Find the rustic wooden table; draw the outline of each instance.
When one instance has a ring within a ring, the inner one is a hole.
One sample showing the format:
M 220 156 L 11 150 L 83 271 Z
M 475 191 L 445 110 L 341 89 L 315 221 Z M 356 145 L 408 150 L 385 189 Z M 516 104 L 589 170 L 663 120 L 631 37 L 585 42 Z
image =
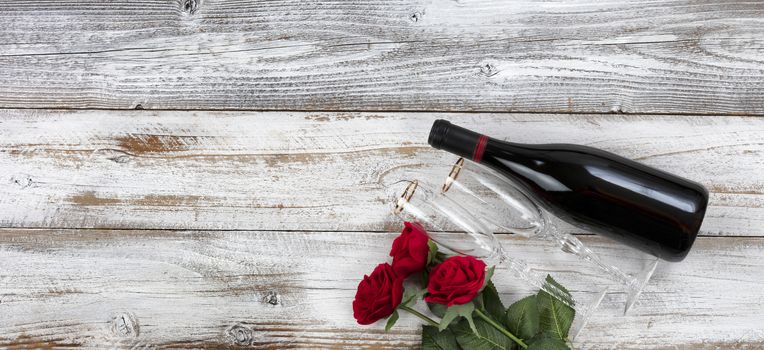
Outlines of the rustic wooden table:
M 701 236 L 689 257 L 680 264 L 662 264 L 632 314 L 616 315 L 626 296 L 613 292 L 576 342 L 583 349 L 764 349 L 764 1 L 521 1 L 499 0 L 384 1 L 86 0 L 2 0 L 0 10 L 0 348 L 288 348 L 399 349 L 419 347 L 419 323 L 405 316 L 391 332 L 355 325 L 350 306 L 359 278 L 384 258 L 401 224 L 388 213 L 382 186 L 404 177 L 439 179 L 454 157 L 428 147 L 426 139 L 431 121 L 442 117 L 490 134 L 528 143 L 567 142 L 596 146 L 702 182 L 711 190 L 711 202 Z M 552 244 L 503 235 L 504 244 L 537 267 L 559 273 L 597 273 L 589 265 L 558 253 Z M 605 239 L 572 230 L 604 256 L 629 260 L 629 251 Z M 511 274 L 500 269 L 494 276 L 505 300 L 515 298 Z M 592 288 L 583 281 L 575 289 Z

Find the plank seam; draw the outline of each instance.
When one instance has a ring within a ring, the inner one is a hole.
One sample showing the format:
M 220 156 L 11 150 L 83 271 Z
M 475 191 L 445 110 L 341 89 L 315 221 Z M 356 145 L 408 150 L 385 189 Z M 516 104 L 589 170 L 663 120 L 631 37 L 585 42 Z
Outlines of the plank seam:
M 728 117 L 764 117 L 764 113 L 731 112 L 723 113 L 693 113 L 671 112 L 630 112 L 618 111 L 614 112 L 590 111 L 529 111 L 525 110 L 511 111 L 475 110 L 413 110 L 409 109 L 391 110 L 367 109 L 243 109 L 229 108 L 213 109 L 192 109 L 156 108 L 75 108 L 55 107 L 51 108 L 41 107 L 18 107 L 0 106 L 0 111 L 28 110 L 39 111 L 76 111 L 80 112 L 93 111 L 132 111 L 155 112 L 253 112 L 318 113 L 417 113 L 484 114 L 504 115 L 521 114 L 568 115 L 599 115 L 603 116 L 610 115 L 647 116 L 705 116 Z
M 178 228 L 118 228 L 96 227 L 15 227 L 4 226 L 0 228 L 0 232 L 5 231 L 27 230 L 28 231 L 150 231 L 154 232 L 158 231 L 175 232 L 261 232 L 266 233 L 270 232 L 279 233 L 364 233 L 372 234 L 387 233 L 397 233 L 397 231 L 375 230 L 332 230 L 318 229 L 314 230 L 308 229 L 253 229 L 249 228 L 241 229 L 210 229 L 190 228 L 186 229 Z M 764 238 L 764 235 L 711 235 L 699 234 L 698 237 L 707 238 Z M 572 235 L 581 237 L 594 236 L 600 236 L 592 233 L 572 233 Z M 494 234 L 505 236 L 511 236 L 520 235 L 504 232 L 497 232 Z M 461 231 L 443 231 L 449 233 L 458 233 Z

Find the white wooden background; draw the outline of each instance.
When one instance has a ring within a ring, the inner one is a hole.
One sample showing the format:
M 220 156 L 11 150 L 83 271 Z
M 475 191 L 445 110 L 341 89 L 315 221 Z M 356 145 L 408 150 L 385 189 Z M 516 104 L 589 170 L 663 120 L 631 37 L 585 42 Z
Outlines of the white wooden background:
M 406 177 L 440 179 L 454 158 L 425 144 L 431 121 L 441 117 L 490 134 L 528 143 L 571 142 L 599 147 L 702 182 L 711 192 L 710 208 L 694 250 L 682 264 L 663 264 L 630 316 L 616 316 L 625 296 L 614 292 L 576 342 L 582 349 L 764 349 L 764 1 L 615 1 L 405 0 L 380 1 L 92 0 L 4 0 L 0 2 L 0 349 L 88 348 L 97 349 L 258 348 L 406 349 L 419 347 L 418 322 L 405 316 L 392 332 L 355 325 L 350 307 L 358 279 L 384 258 L 401 224 L 386 211 L 384 185 Z M 556 274 L 597 274 L 596 270 L 548 244 L 501 235 L 512 253 Z M 611 260 L 636 261 L 634 253 L 605 239 L 568 228 Z M 494 277 L 507 302 L 522 295 L 508 271 L 499 270 Z M 592 290 L 585 278 L 571 288 Z

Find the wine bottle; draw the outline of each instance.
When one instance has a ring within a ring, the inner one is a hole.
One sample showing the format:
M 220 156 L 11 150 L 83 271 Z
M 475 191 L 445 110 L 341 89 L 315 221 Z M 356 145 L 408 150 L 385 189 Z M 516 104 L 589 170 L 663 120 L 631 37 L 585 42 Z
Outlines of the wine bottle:
M 708 191 L 697 183 L 596 148 L 569 144 L 523 144 L 501 141 L 452 124 L 445 120 L 435 120 L 427 142 L 432 146 L 472 160 L 491 168 L 515 183 L 536 199 L 546 209 L 561 219 L 579 227 L 599 233 L 669 261 L 680 261 L 685 258 L 692 246 L 701 225 L 708 204 Z

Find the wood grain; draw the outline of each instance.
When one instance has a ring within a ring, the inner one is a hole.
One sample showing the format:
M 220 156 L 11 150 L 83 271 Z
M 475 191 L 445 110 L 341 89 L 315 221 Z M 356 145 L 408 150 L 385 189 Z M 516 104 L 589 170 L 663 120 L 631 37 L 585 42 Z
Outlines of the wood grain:
M 384 188 L 399 180 L 413 178 L 439 184 L 456 157 L 426 145 L 427 134 L 433 119 L 442 118 L 493 135 L 504 135 L 517 142 L 540 143 L 570 142 L 595 146 L 701 182 L 711 190 L 711 201 L 702 235 L 764 235 L 764 141 L 764 119 L 747 117 L 693 116 L 550 115 L 536 114 L 334 113 L 245 112 L 54 111 L 0 110 L 0 226 L 5 227 L 190 229 L 323 230 L 387 231 L 394 221 L 387 207 L 388 196 L 401 190 Z
M 566 2 L 485 0 L 433 1 L 415 0 L 377 1 L 306 1 L 284 0 L 257 2 L 230 0 L 59 1 L 4 0 L 0 6 L 0 107 L 29 108 L 335 110 L 501 111 L 730 114 L 764 115 L 764 3 L 760 1 L 722 1 L 660 0 L 647 2 L 574 0 Z
M 379 262 L 385 261 L 394 234 L 361 232 L 266 232 L 43 230 L 0 229 L 0 347 L 48 344 L 52 347 L 115 348 L 254 348 L 418 349 L 419 335 L 417 319 L 405 315 L 390 334 L 384 333 L 380 324 L 365 328 L 354 324 L 350 305 L 359 279 Z M 624 295 L 616 291 L 610 294 L 576 342 L 580 349 L 667 349 L 675 347 L 699 349 L 757 349 L 764 341 L 762 306 L 754 301 L 764 299 L 764 239 L 760 238 L 700 238 L 692 254 L 682 263 L 661 265 L 632 314 L 620 317 Z M 558 251 L 550 244 L 504 236 L 500 239 L 513 257 L 524 259 L 563 280 L 576 292 L 595 290 L 603 282 L 591 265 Z M 626 272 L 639 267 L 639 256 L 604 239 L 586 235 L 584 242 L 608 256 L 618 257 Z M 532 291 L 501 266 L 493 277 L 507 304 Z

